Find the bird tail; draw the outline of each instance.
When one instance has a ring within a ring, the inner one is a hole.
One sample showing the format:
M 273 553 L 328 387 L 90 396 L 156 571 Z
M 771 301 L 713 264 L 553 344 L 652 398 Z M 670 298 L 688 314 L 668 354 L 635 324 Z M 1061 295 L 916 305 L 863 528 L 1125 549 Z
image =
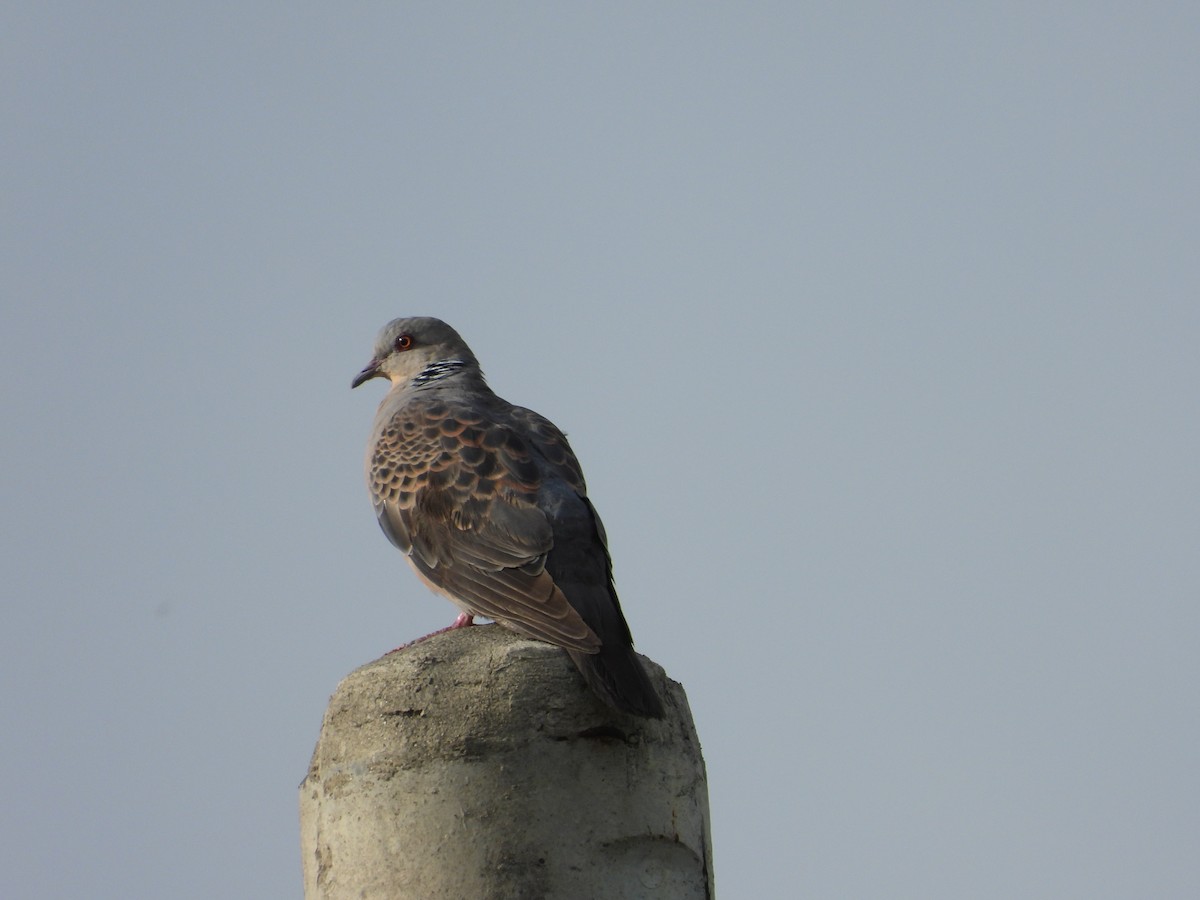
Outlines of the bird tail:
M 617 710 L 648 718 L 662 718 L 664 714 L 663 704 L 638 656 L 631 647 L 613 646 L 606 644 L 596 653 L 591 654 L 571 650 L 567 651 L 592 691 L 609 705 Z

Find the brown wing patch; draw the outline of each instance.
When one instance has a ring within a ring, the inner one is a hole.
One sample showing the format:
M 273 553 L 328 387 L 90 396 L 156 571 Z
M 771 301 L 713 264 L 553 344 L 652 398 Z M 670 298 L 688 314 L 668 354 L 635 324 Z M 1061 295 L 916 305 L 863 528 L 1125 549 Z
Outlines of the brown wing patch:
M 491 496 L 500 488 L 530 502 L 536 496 L 539 475 L 526 444 L 515 432 L 497 423 L 487 423 L 479 413 L 457 410 L 451 415 L 446 403 L 424 407 L 412 403 L 404 407 L 380 433 L 370 461 L 369 485 L 374 503 L 396 503 L 403 508 L 412 508 L 415 493 L 426 487 L 445 488 L 453 486 L 470 493 Z
M 541 477 L 534 447 L 495 415 L 440 400 L 428 403 L 415 399 L 403 406 L 379 433 L 370 461 L 368 483 L 384 531 L 408 556 L 423 577 L 474 612 L 502 622 L 526 634 L 585 652 L 595 652 L 600 642 L 544 570 L 545 559 L 553 545 L 553 528 L 536 504 Z M 564 441 L 558 457 L 574 459 Z

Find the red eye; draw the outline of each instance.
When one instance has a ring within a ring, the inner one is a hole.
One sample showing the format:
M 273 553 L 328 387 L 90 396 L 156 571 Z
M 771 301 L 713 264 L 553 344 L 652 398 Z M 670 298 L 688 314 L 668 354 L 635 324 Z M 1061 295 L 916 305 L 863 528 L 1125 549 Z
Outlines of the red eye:
M 413 345 L 413 339 L 411 335 L 407 334 L 401 334 L 395 341 L 394 346 L 397 351 L 404 351 L 410 349 Z

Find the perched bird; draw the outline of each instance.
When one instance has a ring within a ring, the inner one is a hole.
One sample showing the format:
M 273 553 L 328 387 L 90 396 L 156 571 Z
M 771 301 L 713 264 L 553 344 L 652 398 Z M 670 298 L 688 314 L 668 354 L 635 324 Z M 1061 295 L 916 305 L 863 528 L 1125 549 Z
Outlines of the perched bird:
M 562 431 L 536 412 L 507 403 L 488 387 L 476 357 L 454 328 L 433 317 L 394 319 L 380 331 L 370 363 L 353 379 L 352 388 L 378 376 L 389 379 L 392 387 L 379 406 L 366 455 L 367 486 L 382 530 L 427 584 L 463 610 L 452 628 L 471 624 L 475 616 L 487 617 L 515 632 L 565 648 L 593 691 L 613 708 L 641 716 L 662 717 L 663 705 L 632 647 L 631 635 L 615 591 L 603 524 L 588 498 L 581 469 Z

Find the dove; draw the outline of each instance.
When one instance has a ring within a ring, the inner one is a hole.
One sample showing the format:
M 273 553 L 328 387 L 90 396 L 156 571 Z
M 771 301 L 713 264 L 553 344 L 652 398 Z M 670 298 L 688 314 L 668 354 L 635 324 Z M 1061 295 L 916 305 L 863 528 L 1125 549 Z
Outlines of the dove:
M 472 624 L 475 617 L 485 617 L 519 634 L 564 648 L 595 695 L 616 710 L 644 717 L 662 718 L 663 704 L 633 648 L 632 637 L 616 593 L 604 527 L 587 494 L 582 470 L 564 434 L 545 417 L 502 399 L 491 390 L 471 349 L 452 327 L 437 318 L 413 317 L 392 320 L 379 332 L 370 361 L 352 381 L 353 389 L 374 378 L 387 378 L 392 386 L 379 405 L 366 452 L 366 481 L 380 527 L 424 583 L 462 610 L 451 629 Z

